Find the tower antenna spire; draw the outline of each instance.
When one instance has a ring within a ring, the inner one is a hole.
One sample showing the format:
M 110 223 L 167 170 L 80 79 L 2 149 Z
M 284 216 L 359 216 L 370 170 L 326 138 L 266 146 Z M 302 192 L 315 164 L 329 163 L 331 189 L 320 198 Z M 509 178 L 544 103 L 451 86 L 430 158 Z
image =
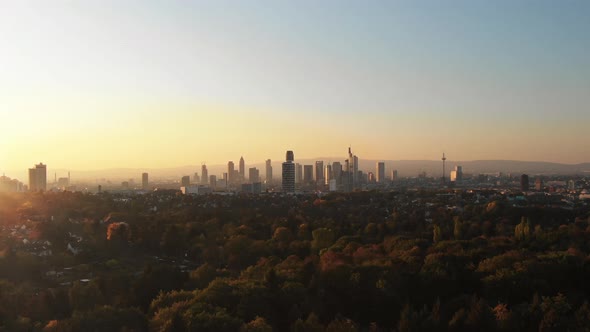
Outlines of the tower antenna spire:
M 442 172 L 443 170 L 442 175 L 442 182 L 444 186 L 445 182 L 445 163 L 447 158 L 446 157 L 444 151 L 443 154 L 441 161 L 442 159 L 442 168 L 443 166 Z

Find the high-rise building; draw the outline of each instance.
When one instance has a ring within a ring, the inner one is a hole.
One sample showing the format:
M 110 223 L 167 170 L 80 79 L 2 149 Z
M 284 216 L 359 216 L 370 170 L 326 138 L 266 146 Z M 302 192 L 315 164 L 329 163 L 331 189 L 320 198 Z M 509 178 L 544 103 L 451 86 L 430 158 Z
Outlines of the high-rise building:
M 254 168 L 249 168 L 249 179 L 248 177 L 249 183 L 255 183 L 260 182 L 259 170 L 257 168 L 253 167 Z
M 325 167 L 324 178 L 325 184 L 329 186 L 330 182 L 333 178 L 332 165 L 328 164 Z
M 394 169 L 394 170 L 391 171 L 391 180 L 394 181 L 398 180 L 398 171 Z
M 461 182 L 463 179 L 462 166 L 455 166 L 455 170 L 451 171 L 450 176 L 450 181 L 453 182 Z
M 342 180 L 342 166 L 340 162 L 333 162 L 332 166 L 332 170 L 333 178 L 334 179 L 336 180 L 336 184 L 341 184 Z
M 309 184 L 313 183 L 313 165 L 304 165 L 303 168 L 303 181 L 305 184 Z
M 265 171 L 265 178 L 267 183 L 271 183 L 273 175 L 272 168 L 271 160 L 269 159 L 266 160 Z
M 544 183 L 542 178 L 541 177 L 537 177 L 535 181 L 535 190 L 540 191 L 542 191 L 544 188 Z
M 217 185 L 217 177 L 215 175 L 211 175 L 210 177 L 209 175 L 209 185 L 212 190 L 215 190 Z
M 303 179 L 303 168 L 301 164 L 297 163 L 295 165 L 295 171 L 296 183 L 298 184 L 302 183 Z
M 521 189 L 523 191 L 528 191 L 529 189 L 529 176 L 526 174 L 522 174 L 520 179 Z
M 367 175 L 367 182 L 370 183 L 375 183 L 376 181 L 376 180 L 375 176 L 373 172 L 369 172 Z
M 198 183 L 200 182 L 200 178 L 198 172 L 195 172 L 193 176 L 193 183 Z
M 245 180 L 245 162 L 243 157 L 241 157 L 239 163 L 239 180 L 240 182 L 244 182 Z
M 324 184 L 324 170 L 323 161 L 316 161 L 315 164 L 315 178 L 316 184 Z
M 208 183 L 209 178 L 208 174 L 208 170 L 206 164 L 203 164 L 201 168 L 201 182 L 203 185 L 207 185 Z
M 228 164 L 228 172 L 227 170 L 228 177 L 227 181 L 228 185 L 231 184 L 232 184 L 237 180 L 235 179 L 234 178 L 234 169 L 235 169 L 233 161 L 229 161 Z
M 142 189 L 147 190 L 149 186 L 149 177 L 148 173 L 142 173 Z
M 286 161 L 282 163 L 282 188 L 283 192 L 288 192 L 292 193 L 295 192 L 295 171 L 294 156 L 293 151 L 287 151 L 286 156 Z
M 348 172 L 349 179 L 348 184 L 349 182 L 349 186 L 348 190 L 352 190 L 360 187 L 360 180 L 358 176 L 358 170 L 359 164 L 358 157 L 352 153 L 350 146 L 348 150 L 348 155 L 346 171 Z
M 376 182 L 381 183 L 383 183 L 385 180 L 385 163 L 383 162 L 377 162 L 376 165 Z
M 35 165 L 35 168 L 29 168 L 29 191 L 46 191 L 47 183 L 47 168 L 45 164 L 42 163 Z
M 183 176 L 181 179 L 181 186 L 186 187 L 190 186 L 190 176 Z

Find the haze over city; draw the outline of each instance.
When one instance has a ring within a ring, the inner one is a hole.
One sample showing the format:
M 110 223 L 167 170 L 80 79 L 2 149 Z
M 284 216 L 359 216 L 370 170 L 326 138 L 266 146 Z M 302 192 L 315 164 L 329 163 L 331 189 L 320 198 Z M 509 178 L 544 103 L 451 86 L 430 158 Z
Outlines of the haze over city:
M 340 156 L 349 144 L 364 158 L 378 160 L 437 160 L 443 150 L 456 160 L 501 159 L 578 163 L 590 161 L 590 141 L 586 138 L 590 99 L 590 76 L 589 3 L 585 1 L 456 1 L 451 4 L 434 1 L 381 2 L 303 1 L 292 2 L 262 1 L 251 2 L 115 1 L 19 1 L 0 4 L 0 119 L 0 170 L 23 170 L 40 161 L 59 169 L 87 170 L 126 167 L 162 168 L 202 163 L 223 164 L 244 154 L 249 161 L 282 160 L 286 149 L 296 150 L 297 157 Z

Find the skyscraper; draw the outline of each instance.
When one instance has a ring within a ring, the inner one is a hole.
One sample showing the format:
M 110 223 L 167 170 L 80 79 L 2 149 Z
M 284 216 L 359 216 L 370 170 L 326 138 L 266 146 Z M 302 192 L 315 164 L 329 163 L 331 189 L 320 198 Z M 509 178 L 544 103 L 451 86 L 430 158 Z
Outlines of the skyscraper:
M 142 189 L 147 190 L 149 186 L 149 177 L 148 173 L 142 173 Z
M 313 165 L 304 165 L 303 168 L 303 181 L 305 184 L 309 184 L 313 183 Z
M 227 180 L 228 184 L 233 184 L 235 180 L 234 177 L 234 165 L 233 161 L 229 161 L 228 164 L 228 172 L 227 170 L 228 178 Z
M 272 177 L 273 177 L 271 161 L 272 160 L 268 159 L 266 161 L 265 175 L 266 174 L 265 178 L 267 183 L 271 183 L 272 181 Z
M 330 184 L 330 180 L 334 179 L 333 178 L 332 165 L 328 164 L 325 167 L 324 178 L 325 184 L 328 185 Z
M 186 187 L 190 186 L 190 176 L 183 176 L 181 179 L 181 186 Z
M 254 168 L 249 168 L 249 182 L 251 183 L 255 183 L 260 182 L 259 170 L 257 168 L 253 167 Z
M 383 162 L 377 162 L 376 165 L 376 181 L 379 183 L 383 183 L 385 180 L 385 163 Z
M 541 177 L 537 177 L 535 181 L 535 190 L 540 191 L 542 191 L 544 188 L 544 183 L 542 178 Z
M 293 151 L 287 151 L 286 156 L 286 161 L 282 163 L 282 188 L 283 192 L 287 192 L 292 193 L 295 191 L 295 171 L 294 156 Z
M 462 166 L 455 166 L 455 170 L 451 171 L 450 176 L 450 181 L 453 182 L 462 182 L 463 176 L 462 170 Z
M 394 170 L 391 171 L 391 180 L 394 181 L 398 180 L 398 171 L 394 169 Z
M 303 168 L 301 164 L 297 163 L 295 165 L 295 171 L 296 183 L 299 184 L 303 181 Z
M 208 172 L 206 164 L 204 164 L 202 165 L 201 174 L 201 182 L 203 185 L 207 185 L 209 179 Z
M 209 175 L 209 185 L 211 189 L 211 190 L 215 190 L 217 185 L 217 177 L 215 175 L 211 175 L 210 177 Z
M 245 180 L 245 162 L 243 157 L 241 157 L 239 163 L 239 180 L 240 182 L 244 182 Z
M 335 179 L 337 184 L 341 184 L 342 180 L 341 178 L 342 176 L 342 166 L 340 162 L 333 162 L 332 167 L 333 180 L 334 179 Z
M 316 161 L 315 164 L 315 180 L 318 185 L 324 184 L 324 170 L 323 161 Z
M 529 176 L 526 174 L 522 174 L 520 180 L 521 190 L 524 191 L 528 191 L 529 189 Z
M 47 169 L 45 164 L 42 163 L 35 165 L 35 168 L 29 168 L 29 191 L 46 191 L 47 183 Z

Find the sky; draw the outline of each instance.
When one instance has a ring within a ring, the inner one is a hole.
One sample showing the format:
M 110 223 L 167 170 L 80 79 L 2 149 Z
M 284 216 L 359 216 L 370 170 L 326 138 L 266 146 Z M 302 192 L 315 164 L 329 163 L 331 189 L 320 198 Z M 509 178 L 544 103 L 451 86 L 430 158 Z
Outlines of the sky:
M 86 170 L 126 167 L 139 168 L 171 167 L 201 163 L 222 164 L 240 157 L 257 162 L 283 159 L 286 150 L 295 150 L 295 158 L 346 157 L 348 145 L 362 158 L 392 160 L 436 160 L 444 151 L 450 160 L 506 159 L 571 163 L 590 162 L 588 127 L 590 120 L 590 1 L 525 0 L 385 1 L 308 0 L 196 1 L 107 0 L 93 1 L 14 1 L 0 0 L 0 171 L 23 170 L 41 161 L 55 168 Z

